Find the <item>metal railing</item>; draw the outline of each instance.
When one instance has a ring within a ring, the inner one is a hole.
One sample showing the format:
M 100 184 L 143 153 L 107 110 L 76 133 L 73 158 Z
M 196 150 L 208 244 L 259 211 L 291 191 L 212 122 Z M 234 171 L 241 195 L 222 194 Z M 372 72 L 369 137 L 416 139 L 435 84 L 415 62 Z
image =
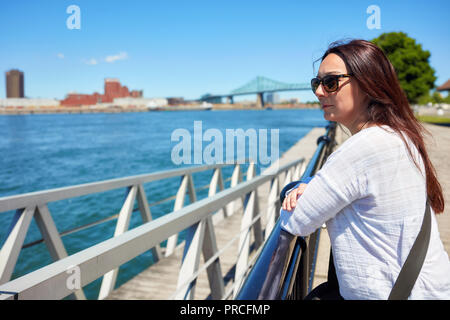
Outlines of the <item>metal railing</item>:
M 268 300 L 301 300 L 311 291 L 315 272 L 319 239 L 321 228 L 317 229 L 314 233 L 306 237 L 297 237 L 282 230 L 278 220 L 249 274 L 241 289 L 236 297 L 237 300 L 253 300 L 257 299 Z M 320 137 L 317 142 L 318 146 L 306 169 L 302 175 L 302 179 L 311 177 L 319 170 L 335 146 L 335 135 L 336 127 L 335 123 L 330 123 L 327 128 L 326 134 Z M 287 183 L 280 194 L 280 203 L 282 203 L 286 192 L 295 186 L 299 181 Z
M 155 259 L 161 259 L 173 253 L 177 245 L 177 238 L 180 231 L 187 229 L 182 262 L 179 271 L 177 290 L 171 298 L 180 299 L 193 299 L 195 290 L 195 280 L 200 272 L 206 269 L 213 299 L 223 299 L 236 295 L 252 263 L 250 256 L 251 251 L 250 234 L 253 230 L 254 250 L 261 250 L 265 235 L 269 235 L 278 217 L 279 205 L 278 195 L 281 176 L 284 175 L 284 184 L 299 178 L 306 166 L 303 158 L 288 164 L 255 177 L 255 165 L 250 163 L 247 173 L 247 181 L 243 182 L 240 164 L 236 163 L 233 171 L 230 188 L 225 189 L 221 168 L 228 164 L 199 166 L 98 182 L 0 198 L 0 212 L 16 210 L 11 230 L 0 252 L 0 299 L 61 299 L 74 293 L 76 299 L 85 299 L 83 289 L 74 289 L 67 285 L 68 278 L 72 275 L 67 271 L 76 267 L 81 275 L 80 288 L 103 276 L 99 295 L 99 299 L 105 299 L 114 289 L 119 266 L 150 249 Z M 114 237 L 91 247 L 68 256 L 49 209 L 47 203 L 120 188 L 126 188 L 127 196 L 118 215 Z M 215 236 L 213 219 L 214 213 L 220 211 L 222 218 L 226 218 L 234 213 L 236 205 L 242 199 L 243 212 L 240 231 L 232 241 L 239 241 L 233 288 L 226 293 L 219 257 L 225 249 L 218 250 Z M 52 258 L 55 262 L 18 278 L 10 280 L 31 221 L 34 216 Z M 170 178 L 181 176 L 181 182 L 176 195 L 170 198 L 176 200 L 172 212 L 153 220 L 143 184 L 148 182 Z M 213 173 L 207 199 L 197 200 L 192 173 L 213 169 Z M 267 204 L 265 233 L 261 224 L 261 214 L 257 193 L 258 186 L 271 182 Z M 131 217 L 136 200 L 144 223 L 128 231 Z M 202 252 L 205 262 L 203 269 L 199 270 L 199 262 Z M 163 255 L 160 245 L 166 239 L 168 244 Z M 184 207 L 185 194 L 188 193 L 191 203 Z M 217 187 L 221 190 L 218 194 Z

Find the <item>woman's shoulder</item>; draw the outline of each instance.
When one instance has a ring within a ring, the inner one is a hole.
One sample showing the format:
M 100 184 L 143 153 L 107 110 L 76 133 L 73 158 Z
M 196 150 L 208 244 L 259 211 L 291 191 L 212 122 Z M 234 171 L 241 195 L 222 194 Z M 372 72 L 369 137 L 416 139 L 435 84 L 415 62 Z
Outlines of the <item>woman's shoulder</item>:
M 374 126 L 367 128 L 348 138 L 336 151 L 332 153 L 331 158 L 339 158 L 344 159 L 350 163 L 363 162 L 369 159 L 373 159 L 378 157 L 383 158 L 392 154 L 393 150 L 400 150 L 403 146 L 402 140 L 395 131 L 388 126 Z
M 402 143 L 402 141 L 398 134 L 391 128 L 385 125 L 375 126 L 369 127 L 361 131 L 347 139 L 341 146 L 343 150 L 357 147 L 362 149 L 359 151 L 373 152 L 375 149 L 380 148 L 384 149 L 388 146 L 400 146 Z

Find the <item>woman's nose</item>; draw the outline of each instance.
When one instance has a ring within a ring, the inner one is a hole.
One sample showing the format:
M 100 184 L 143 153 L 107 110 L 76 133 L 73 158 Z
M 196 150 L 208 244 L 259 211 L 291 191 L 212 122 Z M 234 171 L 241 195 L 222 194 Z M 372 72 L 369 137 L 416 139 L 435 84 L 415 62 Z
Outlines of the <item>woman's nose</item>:
M 318 97 L 324 97 L 326 95 L 326 91 L 323 88 L 323 87 L 322 83 L 320 83 L 315 92 L 315 95 Z

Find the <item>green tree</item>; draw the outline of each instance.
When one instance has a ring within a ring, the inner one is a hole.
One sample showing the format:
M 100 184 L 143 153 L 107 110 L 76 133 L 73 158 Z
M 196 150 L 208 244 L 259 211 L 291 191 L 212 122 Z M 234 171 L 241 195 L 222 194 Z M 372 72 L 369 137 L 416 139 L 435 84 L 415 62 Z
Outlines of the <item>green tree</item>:
M 436 81 L 435 70 L 429 65 L 430 52 L 423 49 L 421 44 L 417 43 L 415 39 L 408 37 L 407 33 L 399 32 L 393 32 L 389 33 L 384 33 L 371 41 L 382 49 L 393 65 L 395 69 L 401 86 L 405 92 L 410 103 L 417 103 L 419 98 L 429 93 L 430 89 L 434 88 L 434 82 Z
M 448 103 L 449 100 L 448 97 L 444 98 L 439 92 L 435 91 L 431 94 L 428 92 L 424 95 L 418 98 L 417 103 L 420 105 L 425 105 L 431 102 L 431 103 L 435 104 L 444 103 Z

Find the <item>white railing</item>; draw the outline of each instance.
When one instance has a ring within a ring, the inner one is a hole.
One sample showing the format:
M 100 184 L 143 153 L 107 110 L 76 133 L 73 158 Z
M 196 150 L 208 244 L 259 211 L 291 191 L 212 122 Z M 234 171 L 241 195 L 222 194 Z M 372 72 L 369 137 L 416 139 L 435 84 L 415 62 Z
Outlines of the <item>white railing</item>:
M 237 293 L 252 262 L 249 262 L 250 250 L 250 232 L 253 231 L 256 251 L 263 246 L 263 234 L 268 236 L 278 217 L 280 182 L 287 183 L 300 177 L 306 166 L 304 159 L 299 159 L 279 168 L 255 177 L 255 165 L 250 163 L 247 173 L 247 181 L 243 182 L 240 165 L 236 163 L 232 174 L 230 188 L 224 190 L 224 182 L 221 168 L 228 164 L 201 166 L 117 179 L 7 197 L 0 199 L 0 212 L 16 210 L 15 223 L 0 252 L 0 292 L 8 292 L 14 294 L 0 293 L 0 299 L 61 299 L 73 293 L 77 299 L 86 299 L 82 289 L 76 290 L 67 284 L 71 275 L 68 271 L 76 267 L 79 271 L 81 288 L 103 275 L 99 299 L 104 299 L 113 291 L 116 280 L 118 268 L 124 263 L 151 249 L 155 259 L 161 259 L 173 253 L 177 244 L 177 236 L 180 231 L 187 229 L 182 262 L 179 272 L 177 289 L 171 298 L 180 299 L 194 299 L 195 280 L 200 272 L 206 269 L 213 299 L 223 299 Z M 59 200 L 126 187 L 127 196 L 118 215 L 114 237 L 72 255 L 68 256 L 48 207 L 47 203 Z M 55 262 L 16 279 L 10 280 L 31 221 L 34 217 L 52 257 Z M 177 176 L 182 177 L 175 201 L 173 212 L 153 220 L 143 185 L 148 182 L 169 178 Z M 213 220 L 226 218 L 234 213 L 241 199 L 243 206 L 241 228 L 234 238 L 223 248 L 219 251 L 217 246 Z M 220 254 L 239 238 L 239 248 L 236 261 L 236 271 L 232 291 L 225 292 L 224 281 L 220 266 Z M 214 169 L 209 187 L 208 198 L 197 201 L 196 193 L 192 173 Z M 257 190 L 260 185 L 271 182 L 267 204 L 265 232 L 261 224 L 261 205 L 258 201 Z M 131 230 L 127 230 L 136 200 L 144 223 Z M 164 256 L 159 244 L 168 238 L 167 246 Z M 192 203 L 183 207 L 186 190 Z M 205 263 L 200 271 L 199 267 L 200 255 L 203 253 Z M 280 181 L 282 174 L 285 181 Z

